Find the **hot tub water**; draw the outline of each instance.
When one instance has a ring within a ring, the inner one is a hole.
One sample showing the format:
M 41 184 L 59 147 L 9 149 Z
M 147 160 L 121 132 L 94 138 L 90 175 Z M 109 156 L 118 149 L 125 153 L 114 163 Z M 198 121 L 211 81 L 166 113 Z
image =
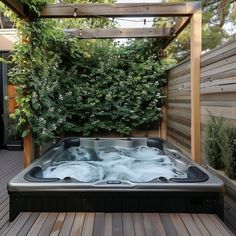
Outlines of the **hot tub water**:
M 159 177 L 162 176 L 168 179 L 173 178 L 187 178 L 187 173 L 177 168 L 168 156 L 162 154 L 160 150 L 156 148 L 144 146 L 139 146 L 132 148 L 110 147 L 100 147 L 96 150 L 84 147 L 71 147 L 60 154 L 51 160 L 51 165 L 43 171 L 43 178 L 58 178 L 63 179 L 66 177 L 70 177 L 78 180 L 82 182 L 92 182 L 106 180 L 114 180 L 138 182 L 147 182 Z

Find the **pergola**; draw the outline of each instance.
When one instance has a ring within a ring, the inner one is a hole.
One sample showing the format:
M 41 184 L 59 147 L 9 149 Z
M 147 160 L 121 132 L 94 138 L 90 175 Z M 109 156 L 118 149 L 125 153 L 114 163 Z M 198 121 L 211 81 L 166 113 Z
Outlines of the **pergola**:
M 156 28 L 151 28 L 95 29 L 68 29 L 65 31 L 74 36 L 82 39 L 101 38 L 162 38 L 166 41 L 160 49 L 165 49 L 183 30 L 188 24 L 191 24 L 190 42 L 191 64 L 191 148 L 191 156 L 193 160 L 200 162 L 201 144 L 200 135 L 201 131 L 200 122 L 200 61 L 202 38 L 201 39 L 202 21 L 201 2 L 185 2 L 181 3 L 137 3 L 103 4 L 47 4 L 41 12 L 40 18 L 95 18 L 104 17 L 108 18 L 125 17 L 176 17 L 177 19 L 176 24 L 170 27 Z M 26 5 L 19 0 L 0 0 L 7 6 L 15 12 L 19 17 L 30 20 L 36 17 L 31 13 Z M 24 140 L 24 157 L 25 165 L 27 165 L 31 162 L 32 156 L 32 135 L 27 135 Z M 163 110 L 164 114 L 161 124 L 161 137 L 167 139 L 167 109 L 166 106 Z

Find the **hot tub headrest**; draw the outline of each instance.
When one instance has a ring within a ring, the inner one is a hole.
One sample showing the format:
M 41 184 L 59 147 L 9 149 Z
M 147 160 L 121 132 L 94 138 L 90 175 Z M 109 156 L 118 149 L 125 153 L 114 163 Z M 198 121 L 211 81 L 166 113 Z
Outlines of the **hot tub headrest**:
M 147 141 L 147 146 L 151 147 L 155 147 L 161 150 L 162 152 L 163 148 L 163 140 L 162 140 L 158 138 L 148 138 Z
M 64 149 L 66 150 L 71 147 L 79 147 L 80 145 L 80 139 L 78 138 L 67 138 L 63 140 L 64 144 Z

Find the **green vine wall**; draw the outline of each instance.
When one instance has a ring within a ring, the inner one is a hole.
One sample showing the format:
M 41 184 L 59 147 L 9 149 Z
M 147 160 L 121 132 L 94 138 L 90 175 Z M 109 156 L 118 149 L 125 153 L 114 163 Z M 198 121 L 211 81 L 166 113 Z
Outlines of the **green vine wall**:
M 86 136 L 100 130 L 116 131 L 124 135 L 128 135 L 133 128 L 147 125 L 151 122 L 158 121 L 162 116 L 161 107 L 164 101 L 164 97 L 162 88 L 166 81 L 166 71 L 170 62 L 164 60 L 160 62 L 156 56 L 158 44 L 155 40 L 137 40 L 131 41 L 125 46 L 120 46 L 112 40 L 80 40 L 68 37 L 59 26 L 58 21 L 54 20 L 42 20 L 36 19 L 31 21 L 18 21 L 17 25 L 21 40 L 15 47 L 12 60 L 15 65 L 10 72 L 11 82 L 17 85 L 18 95 L 16 99 L 18 106 L 10 117 L 19 119 L 19 125 L 24 127 L 23 137 L 31 130 L 37 143 L 41 144 L 56 137 L 63 131 L 74 131 Z M 43 4 L 36 5 L 40 1 L 34 1 L 34 5 L 30 4 L 31 10 L 35 11 L 38 15 Z

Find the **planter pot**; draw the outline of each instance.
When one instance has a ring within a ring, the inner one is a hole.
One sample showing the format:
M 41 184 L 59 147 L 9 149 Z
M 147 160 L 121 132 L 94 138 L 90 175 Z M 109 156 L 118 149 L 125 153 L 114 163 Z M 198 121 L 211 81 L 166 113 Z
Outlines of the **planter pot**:
M 9 151 L 22 151 L 23 149 L 23 142 L 21 141 L 9 141 L 6 146 L 6 149 Z

